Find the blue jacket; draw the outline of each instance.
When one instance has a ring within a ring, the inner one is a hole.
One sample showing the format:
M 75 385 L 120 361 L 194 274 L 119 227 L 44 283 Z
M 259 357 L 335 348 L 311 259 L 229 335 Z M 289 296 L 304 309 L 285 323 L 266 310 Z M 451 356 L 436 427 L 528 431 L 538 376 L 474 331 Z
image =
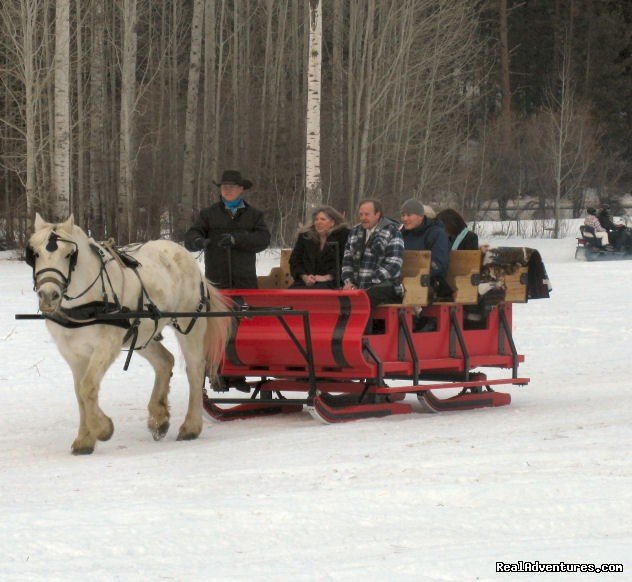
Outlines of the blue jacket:
M 431 277 L 443 277 L 447 274 L 450 248 L 450 241 L 441 221 L 425 217 L 421 226 L 410 230 L 401 229 L 405 250 L 427 250 L 431 251 L 431 266 L 430 273 Z

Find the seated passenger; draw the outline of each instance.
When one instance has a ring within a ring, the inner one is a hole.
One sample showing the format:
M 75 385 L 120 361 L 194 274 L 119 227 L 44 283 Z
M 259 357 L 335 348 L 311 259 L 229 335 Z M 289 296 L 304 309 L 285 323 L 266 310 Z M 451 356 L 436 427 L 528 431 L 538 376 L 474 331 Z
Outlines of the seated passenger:
M 479 250 L 479 244 L 478 235 L 469 229 L 463 217 L 455 210 L 448 208 L 438 213 L 436 217 L 442 223 L 447 234 L 451 245 L 451 250 Z
M 311 217 L 311 223 L 299 230 L 297 239 L 289 261 L 290 265 L 290 271 L 294 281 L 290 288 L 297 289 L 335 289 L 340 287 L 341 278 L 340 274 L 345 246 L 349 230 L 343 216 L 331 206 L 320 206 L 313 211 Z
M 602 225 L 597 215 L 596 209 L 592 207 L 589 207 L 586 209 L 587 215 L 584 221 L 584 225 L 592 227 L 594 229 L 596 237 L 600 239 L 603 246 L 609 245 L 608 231 Z
M 610 206 L 607 204 L 602 204 L 597 215 L 598 220 L 603 228 L 608 232 L 608 236 L 610 243 L 616 251 L 622 251 L 627 241 L 627 235 L 625 227 L 623 224 L 614 224 L 610 215 Z
M 401 209 L 402 235 L 404 242 L 404 249 L 409 250 L 427 250 L 431 252 L 430 278 L 433 295 L 443 298 L 451 295 L 453 291 L 445 280 L 447 274 L 450 246 L 449 238 L 439 220 L 426 217 L 423 203 L 413 199 L 409 199 L 403 203 Z
M 372 307 L 382 303 L 402 303 L 403 287 L 401 283 L 401 269 L 403 261 L 404 242 L 396 223 L 384 216 L 381 202 L 371 199 L 367 199 L 360 202 L 358 209 L 359 224 L 351 229 L 345 248 L 342 270 L 343 289 L 365 289 Z

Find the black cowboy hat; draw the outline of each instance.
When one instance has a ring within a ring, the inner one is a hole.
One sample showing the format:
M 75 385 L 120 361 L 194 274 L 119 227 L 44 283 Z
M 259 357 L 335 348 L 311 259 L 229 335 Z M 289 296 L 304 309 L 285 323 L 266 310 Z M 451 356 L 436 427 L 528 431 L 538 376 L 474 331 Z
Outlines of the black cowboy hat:
M 227 170 L 223 172 L 220 182 L 214 182 L 215 186 L 220 186 L 224 184 L 238 185 L 243 187 L 247 191 L 253 184 L 250 180 L 242 178 L 241 173 L 235 170 Z

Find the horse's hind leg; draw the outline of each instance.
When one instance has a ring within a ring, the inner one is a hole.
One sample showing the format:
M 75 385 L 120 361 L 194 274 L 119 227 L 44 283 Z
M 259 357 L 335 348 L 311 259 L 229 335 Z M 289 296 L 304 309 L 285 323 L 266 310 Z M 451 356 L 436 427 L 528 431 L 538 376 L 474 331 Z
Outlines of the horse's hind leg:
M 174 364 L 174 357 L 160 342 L 152 340 L 144 349 L 137 353 L 147 359 L 154 369 L 155 373 L 155 379 L 151 397 L 148 406 L 148 427 L 153 436 L 154 440 L 160 440 L 165 436 L 169 428 L 169 420 L 170 416 L 168 400 L 169 390 L 169 385 L 171 374 Z
M 202 402 L 206 363 L 205 344 L 204 340 L 207 320 L 200 317 L 188 335 L 176 334 L 186 362 L 186 369 L 189 385 L 189 400 L 187 413 L 184 421 L 179 430 L 178 440 L 191 440 L 198 437 L 202 429 Z M 186 327 L 188 321 L 179 321 L 180 325 Z

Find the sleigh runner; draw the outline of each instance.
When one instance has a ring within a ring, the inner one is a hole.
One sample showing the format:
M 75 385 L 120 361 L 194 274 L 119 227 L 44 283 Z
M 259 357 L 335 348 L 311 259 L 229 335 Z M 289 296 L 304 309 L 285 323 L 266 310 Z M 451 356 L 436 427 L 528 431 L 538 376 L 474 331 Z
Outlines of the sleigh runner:
M 282 291 L 271 294 L 260 290 L 227 292 L 228 297 L 246 302 L 249 308 L 276 307 L 282 315 L 242 318 L 233 331 L 221 369 L 224 385 L 211 385 L 212 390 L 225 391 L 231 387 L 231 379 L 243 377 L 259 378 L 247 384 L 253 394 L 249 397 L 205 397 L 204 410 L 209 417 L 218 421 L 300 410 L 304 404 L 313 416 L 327 423 L 339 422 L 413 412 L 416 408 L 402 401 L 407 394 L 416 394 L 426 411 L 460 410 L 510 404 L 510 395 L 491 390 L 493 385 L 526 385 L 530 379 L 518 376 L 518 366 L 525 358 L 516 351 L 511 332 L 511 304 L 499 305 L 491 310 L 485 323 L 477 329 L 465 329 L 463 305 L 435 305 L 426 310 L 424 316 L 435 321 L 433 330 L 417 330 L 415 308 L 410 306 L 378 307 L 374 321 L 380 332 L 368 335 L 363 334 L 369 315 L 369 302 L 362 291 Z M 508 370 L 508 377 L 491 380 L 477 368 L 499 368 Z M 432 391 L 460 387 L 462 394 L 439 401 Z M 307 325 L 298 320 L 283 319 L 291 310 L 310 313 Z M 397 386 L 388 386 L 391 381 L 398 381 Z

